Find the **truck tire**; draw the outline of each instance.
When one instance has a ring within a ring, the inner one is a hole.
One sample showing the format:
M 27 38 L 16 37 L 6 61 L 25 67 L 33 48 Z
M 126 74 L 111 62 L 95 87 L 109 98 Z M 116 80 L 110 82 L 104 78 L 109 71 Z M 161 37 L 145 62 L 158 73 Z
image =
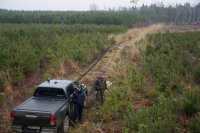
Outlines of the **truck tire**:
M 69 129 L 69 124 L 70 120 L 68 115 L 66 115 L 63 122 L 62 127 L 62 133 L 67 133 Z

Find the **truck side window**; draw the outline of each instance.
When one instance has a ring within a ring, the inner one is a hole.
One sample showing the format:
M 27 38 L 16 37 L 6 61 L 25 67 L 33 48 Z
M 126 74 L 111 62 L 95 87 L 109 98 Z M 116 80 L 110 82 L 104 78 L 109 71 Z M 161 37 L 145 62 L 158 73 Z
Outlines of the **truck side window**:
M 66 91 L 68 96 L 70 96 L 74 91 L 75 90 L 72 84 L 70 84 L 67 88 L 67 90 Z

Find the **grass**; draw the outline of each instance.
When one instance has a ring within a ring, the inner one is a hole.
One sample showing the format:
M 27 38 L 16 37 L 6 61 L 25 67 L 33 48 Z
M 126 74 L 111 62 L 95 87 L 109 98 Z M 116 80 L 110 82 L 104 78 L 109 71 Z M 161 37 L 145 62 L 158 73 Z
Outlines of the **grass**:
M 121 53 L 121 57 L 118 61 L 117 69 L 112 89 L 107 93 L 105 104 L 100 109 L 98 121 L 108 124 L 118 120 L 123 123 L 119 130 L 125 133 L 132 132 L 152 133 L 157 132 L 180 132 L 184 131 L 191 132 L 199 132 L 199 114 L 200 110 L 199 106 L 200 99 L 199 101 L 200 94 L 198 80 L 199 60 L 198 62 L 200 48 L 199 45 L 200 40 L 199 36 L 200 32 L 170 33 L 165 33 L 149 34 L 146 41 L 141 41 L 141 43 L 146 42 L 148 43 L 147 47 L 140 54 L 138 60 L 132 59 L 131 53 L 126 50 Z M 140 68 L 137 67 L 135 61 L 141 64 Z

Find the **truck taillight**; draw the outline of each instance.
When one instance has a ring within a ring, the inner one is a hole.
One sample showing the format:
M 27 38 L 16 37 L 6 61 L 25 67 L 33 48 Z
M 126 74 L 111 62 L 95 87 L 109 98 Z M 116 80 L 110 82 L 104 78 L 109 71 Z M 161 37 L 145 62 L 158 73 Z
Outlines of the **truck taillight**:
M 57 120 L 55 116 L 54 115 L 50 115 L 50 122 L 51 126 L 55 126 L 57 124 Z
M 10 114 L 11 120 L 13 123 L 14 119 L 14 114 L 13 110 Z

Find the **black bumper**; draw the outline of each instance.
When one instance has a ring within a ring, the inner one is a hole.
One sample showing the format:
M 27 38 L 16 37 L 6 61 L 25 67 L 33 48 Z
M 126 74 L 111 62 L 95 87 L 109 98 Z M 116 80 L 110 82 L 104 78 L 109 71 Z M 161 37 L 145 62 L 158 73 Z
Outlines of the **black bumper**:
M 34 133 L 57 133 L 57 128 L 55 127 L 42 127 L 39 129 L 28 129 L 28 128 L 21 125 L 11 125 L 11 129 L 14 131 L 19 132 Z

